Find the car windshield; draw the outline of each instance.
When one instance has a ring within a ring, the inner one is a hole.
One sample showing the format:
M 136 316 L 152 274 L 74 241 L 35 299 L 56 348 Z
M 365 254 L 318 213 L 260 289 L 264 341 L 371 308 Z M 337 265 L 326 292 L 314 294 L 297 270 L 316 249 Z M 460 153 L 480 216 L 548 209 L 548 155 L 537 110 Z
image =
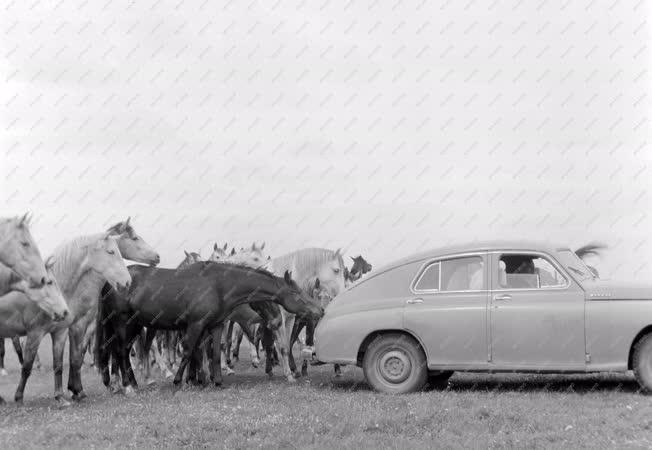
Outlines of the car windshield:
M 568 271 L 581 280 L 587 280 L 594 279 L 595 277 L 594 273 L 588 268 L 581 258 L 578 257 L 575 253 L 568 249 L 560 250 L 557 253 L 559 260 Z

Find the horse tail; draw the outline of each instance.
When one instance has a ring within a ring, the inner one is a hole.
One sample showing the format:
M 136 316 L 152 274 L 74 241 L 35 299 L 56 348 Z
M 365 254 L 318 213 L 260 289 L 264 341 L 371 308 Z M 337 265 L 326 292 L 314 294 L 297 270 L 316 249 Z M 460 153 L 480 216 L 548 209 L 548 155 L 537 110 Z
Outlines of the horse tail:
M 601 243 L 593 242 L 595 243 L 590 243 L 579 248 L 575 252 L 577 256 L 583 259 L 587 256 L 593 255 L 594 256 L 599 256 L 603 250 L 607 248 L 607 245 Z

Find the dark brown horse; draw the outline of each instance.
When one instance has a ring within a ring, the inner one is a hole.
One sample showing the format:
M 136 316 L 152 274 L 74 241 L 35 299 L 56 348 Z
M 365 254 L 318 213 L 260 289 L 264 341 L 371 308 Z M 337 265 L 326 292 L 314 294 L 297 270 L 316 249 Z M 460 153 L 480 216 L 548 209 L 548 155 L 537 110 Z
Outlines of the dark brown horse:
M 198 344 L 205 333 L 211 333 L 214 342 L 220 342 L 221 334 L 215 332 L 222 329 L 223 322 L 234 308 L 241 304 L 271 301 L 302 317 L 321 318 L 324 310 L 310 301 L 286 272 L 282 279 L 264 270 L 209 262 L 200 262 L 183 269 L 160 269 L 141 266 L 130 266 L 129 271 L 132 277 L 132 284 L 127 294 L 121 294 L 112 289 L 105 292 L 98 312 L 97 336 L 98 366 L 106 386 L 109 382 L 108 355 L 112 347 L 117 348 L 123 385 L 128 394 L 133 374 L 129 361 L 130 344 L 145 326 L 152 329 L 185 330 L 183 357 L 173 383 L 179 384 Z M 222 380 L 221 370 L 218 364 L 220 360 L 220 345 L 215 345 L 213 351 L 213 360 L 211 364 L 211 378 L 216 385 L 220 385 Z

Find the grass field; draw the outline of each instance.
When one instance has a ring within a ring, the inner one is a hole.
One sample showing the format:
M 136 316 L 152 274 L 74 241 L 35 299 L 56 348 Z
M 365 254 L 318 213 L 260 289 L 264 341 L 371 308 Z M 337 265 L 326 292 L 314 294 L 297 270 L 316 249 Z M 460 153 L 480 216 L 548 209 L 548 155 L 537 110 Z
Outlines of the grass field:
M 13 396 L 19 377 L 19 369 L 11 346 L 7 345 L 8 376 L 0 379 L 0 393 L 9 403 L 0 407 L 0 449 L 43 447 L 92 448 L 117 447 L 209 447 L 234 449 L 251 447 L 318 448 L 398 448 L 469 447 L 475 448 L 612 447 L 652 448 L 652 398 L 638 393 L 638 387 L 631 375 L 585 375 L 579 376 L 454 374 L 449 389 L 401 396 L 382 395 L 369 390 L 359 368 L 345 367 L 341 378 L 332 378 L 332 366 L 310 367 L 310 376 L 290 385 L 278 375 L 270 381 L 261 369 L 253 369 L 243 360 L 236 365 L 237 374 L 226 378 L 222 389 L 185 386 L 175 391 L 171 382 L 162 379 L 155 385 L 143 388 L 132 399 L 105 391 L 94 369 L 85 368 L 82 375 L 88 399 L 60 410 L 52 398 L 53 385 L 50 361 L 50 341 L 45 339 L 40 350 L 44 366 L 29 379 L 23 406 L 13 403 Z

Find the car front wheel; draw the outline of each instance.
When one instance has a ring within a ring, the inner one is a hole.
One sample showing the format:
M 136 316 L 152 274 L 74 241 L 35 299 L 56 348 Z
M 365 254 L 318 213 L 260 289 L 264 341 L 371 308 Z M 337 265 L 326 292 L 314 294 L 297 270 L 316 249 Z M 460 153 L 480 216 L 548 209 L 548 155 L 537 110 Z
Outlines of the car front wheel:
M 641 387 L 649 393 L 652 393 L 652 333 L 645 336 L 636 344 L 633 356 L 632 367 L 636 378 Z
M 376 390 L 387 393 L 399 394 L 413 392 L 421 390 L 427 381 L 428 371 L 425 356 L 420 346 L 412 337 L 398 333 L 391 333 L 378 336 L 371 343 L 365 353 L 363 361 L 363 368 L 365 376 L 370 385 Z

